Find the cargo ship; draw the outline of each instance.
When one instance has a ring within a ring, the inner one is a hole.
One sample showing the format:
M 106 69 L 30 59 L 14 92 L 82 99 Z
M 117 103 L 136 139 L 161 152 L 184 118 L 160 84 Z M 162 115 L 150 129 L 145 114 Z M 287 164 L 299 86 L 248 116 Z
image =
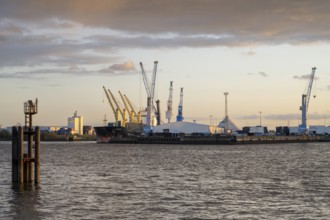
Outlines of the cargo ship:
M 201 133 L 193 133 L 189 134 L 164 132 L 160 133 L 151 133 L 147 135 L 143 133 L 143 124 L 128 124 L 124 127 L 114 124 L 110 124 L 109 126 L 95 127 L 95 130 L 97 138 L 97 143 L 124 144 L 169 144 L 202 145 L 224 145 L 247 144 L 262 144 L 285 143 L 321 142 L 330 142 L 330 137 L 325 135 L 264 135 L 240 136 L 228 134 L 219 134 L 205 135 Z
M 143 132 L 143 124 L 141 123 L 126 123 L 125 127 L 123 126 L 119 123 L 110 123 L 106 126 L 94 127 L 97 139 L 97 143 L 108 143 L 112 141 L 114 139 L 126 138 L 132 135 L 141 135 Z

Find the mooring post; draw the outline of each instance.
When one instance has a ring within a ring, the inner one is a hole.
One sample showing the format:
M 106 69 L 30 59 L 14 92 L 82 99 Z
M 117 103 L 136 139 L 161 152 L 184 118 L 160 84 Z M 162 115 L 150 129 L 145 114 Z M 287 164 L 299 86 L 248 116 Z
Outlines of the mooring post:
M 35 163 L 35 167 L 34 169 L 35 173 L 34 177 L 35 179 L 35 183 L 40 183 L 40 129 L 41 128 L 37 127 L 35 129 Z
M 29 161 L 26 161 L 27 158 L 28 160 L 28 154 L 23 154 L 24 162 L 23 161 L 24 165 L 24 182 L 28 182 L 30 181 L 29 176 Z
M 17 127 L 12 127 L 12 180 L 13 182 L 17 182 L 18 180 L 18 163 L 17 159 L 18 155 L 18 144 L 17 139 L 18 141 L 18 136 Z
M 36 183 L 40 183 L 40 129 L 41 128 L 37 127 L 35 132 L 32 126 L 32 115 L 37 114 L 38 108 L 38 99 L 36 99 L 35 104 L 31 99 L 24 103 L 25 125 L 24 127 L 20 126 L 12 128 L 12 181 L 20 183 L 28 182 L 32 182 L 34 177 Z M 27 153 L 25 153 L 24 144 L 24 135 L 27 135 L 28 138 L 27 143 Z M 33 146 L 34 136 L 35 138 L 35 150 L 33 154 Z
M 23 130 L 21 126 L 19 126 L 18 129 L 18 145 L 17 143 L 18 151 L 18 164 L 19 162 L 18 169 L 18 182 L 23 183 L 24 181 L 24 134 Z
M 33 151 L 32 147 L 33 143 L 33 131 L 32 127 L 29 127 L 28 130 L 28 158 L 33 158 Z M 26 181 L 28 182 L 33 180 L 33 166 L 32 161 L 28 161 L 27 167 L 28 171 L 28 179 Z M 31 121 L 29 122 L 32 123 L 32 115 L 30 118 Z

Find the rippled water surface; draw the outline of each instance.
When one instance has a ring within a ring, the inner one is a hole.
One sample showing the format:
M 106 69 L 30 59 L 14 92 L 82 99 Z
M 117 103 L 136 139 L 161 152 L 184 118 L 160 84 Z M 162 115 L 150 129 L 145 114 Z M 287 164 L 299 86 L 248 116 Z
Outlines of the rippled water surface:
M 0 142 L 0 219 L 330 219 L 330 144 L 326 143 L 225 146 L 133 145 L 113 145 L 90 143 L 41 143 L 41 182 L 39 186 L 29 185 L 22 187 L 11 184 L 11 142 Z

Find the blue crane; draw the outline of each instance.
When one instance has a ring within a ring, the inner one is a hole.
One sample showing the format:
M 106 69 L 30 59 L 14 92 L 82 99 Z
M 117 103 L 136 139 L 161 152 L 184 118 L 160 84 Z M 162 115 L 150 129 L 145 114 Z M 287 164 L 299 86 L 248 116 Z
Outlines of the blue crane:
M 178 108 L 178 114 L 176 118 L 177 120 L 177 122 L 183 121 L 184 117 L 183 116 L 183 88 L 181 88 L 180 93 L 180 100 Z
M 166 117 L 168 120 L 168 122 L 169 124 L 171 119 L 173 115 L 172 109 L 173 111 L 172 107 L 173 91 L 173 81 L 170 81 L 169 97 L 168 99 L 167 106 Z
M 301 104 L 300 109 L 302 112 L 302 123 L 303 124 L 299 125 L 299 133 L 306 133 L 307 129 L 307 114 L 309 103 L 310 98 L 313 84 L 316 67 L 313 67 L 312 70 L 310 77 L 310 79 L 308 85 L 305 90 L 302 96 L 302 106 Z

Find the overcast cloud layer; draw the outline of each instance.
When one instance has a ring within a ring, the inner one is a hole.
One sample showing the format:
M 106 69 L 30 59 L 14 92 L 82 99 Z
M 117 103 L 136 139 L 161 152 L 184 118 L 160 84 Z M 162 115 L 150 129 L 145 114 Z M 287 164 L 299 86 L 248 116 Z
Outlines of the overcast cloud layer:
M 77 67 L 73 71 L 83 73 L 111 74 L 128 70 L 117 66 L 124 63 L 128 64 L 130 60 L 122 60 L 116 55 L 116 51 L 125 48 L 172 48 L 189 47 L 194 48 L 224 46 L 231 47 L 247 47 L 258 45 L 329 43 L 330 35 L 330 1 L 324 0 L 266 0 L 169 0 L 165 1 L 143 0 L 81 0 L 77 1 L 69 0 L 46 1 L 42 0 L 0 0 L 0 67 L 2 67 L 0 74 L 2 78 L 33 76 L 35 72 L 61 73 L 65 72 L 73 66 Z M 12 72 L 8 70 L 13 67 L 25 67 L 25 70 Z M 259 75 L 266 77 L 266 73 L 260 72 Z M 251 50 L 247 55 L 255 55 Z

